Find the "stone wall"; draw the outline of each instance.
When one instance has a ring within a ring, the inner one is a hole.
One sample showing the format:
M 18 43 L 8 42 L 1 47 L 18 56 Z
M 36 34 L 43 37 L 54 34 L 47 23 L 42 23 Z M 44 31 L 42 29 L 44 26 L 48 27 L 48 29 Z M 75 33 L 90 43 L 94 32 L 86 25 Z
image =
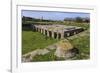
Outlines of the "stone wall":
M 53 28 L 53 30 L 51 30 L 49 29 L 50 25 L 33 25 L 34 28 L 35 28 L 35 31 L 39 32 L 49 37 L 56 38 L 56 39 L 62 39 L 66 37 L 71 36 L 79 33 L 82 32 L 84 30 L 83 28 L 76 27 L 72 29 L 72 28 L 69 27 L 70 28 L 62 29 L 62 30 L 57 27 L 57 28 L 56 27 L 53 27 L 53 25 L 51 25 L 52 27 L 51 28 Z M 55 30 L 56 28 L 57 30 Z M 68 27 L 66 26 L 66 27 Z M 60 26 L 59 26 L 60 27 Z M 58 29 L 57 28 L 58 28 Z

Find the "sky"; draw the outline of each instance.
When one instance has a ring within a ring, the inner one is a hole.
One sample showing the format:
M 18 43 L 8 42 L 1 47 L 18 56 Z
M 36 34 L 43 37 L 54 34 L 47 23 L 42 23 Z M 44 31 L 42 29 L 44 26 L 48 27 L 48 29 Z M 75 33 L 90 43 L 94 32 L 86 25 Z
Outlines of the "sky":
M 47 11 L 38 11 L 26 10 L 22 10 L 22 14 L 21 15 L 23 16 L 35 18 L 40 18 L 41 20 L 41 18 L 45 19 L 54 20 L 64 20 L 64 18 L 72 18 L 79 17 L 86 18 L 86 17 L 90 18 L 90 14 L 88 13 L 84 13 L 80 12 L 82 13 L 78 12 L 61 12 Z

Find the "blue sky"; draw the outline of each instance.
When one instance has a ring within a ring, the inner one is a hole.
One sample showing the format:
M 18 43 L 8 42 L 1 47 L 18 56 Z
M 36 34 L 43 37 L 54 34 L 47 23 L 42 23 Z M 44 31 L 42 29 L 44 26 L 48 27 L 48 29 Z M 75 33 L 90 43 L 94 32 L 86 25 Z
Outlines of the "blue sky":
M 43 19 L 58 20 L 63 20 L 65 18 L 72 18 L 79 17 L 86 18 L 86 17 L 90 18 L 90 14 L 88 13 L 72 12 L 58 12 L 50 11 L 52 12 L 48 11 L 38 11 L 26 10 L 22 10 L 22 16 L 30 17 L 35 18 L 42 18 L 43 16 Z

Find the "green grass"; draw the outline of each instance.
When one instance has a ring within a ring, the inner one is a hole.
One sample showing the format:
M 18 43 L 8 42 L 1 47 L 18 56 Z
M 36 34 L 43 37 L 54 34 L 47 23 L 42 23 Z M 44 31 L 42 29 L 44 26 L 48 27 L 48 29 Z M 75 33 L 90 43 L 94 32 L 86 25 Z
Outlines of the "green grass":
M 58 41 L 57 39 L 49 38 L 50 37 L 46 38 L 47 37 L 39 32 L 27 31 L 22 31 L 22 54 L 24 54 L 32 51 L 36 49 L 41 49 L 45 48 L 45 47 L 50 45 Z
M 42 21 L 40 22 L 28 21 L 23 24 L 44 24 L 42 25 L 47 24 L 58 24 L 70 26 L 77 26 L 85 28 L 83 29 L 88 29 L 89 28 L 89 24 L 91 23 L 80 23 L 74 22 L 62 21 L 49 22 L 45 21 L 45 22 Z
M 44 24 L 45 23 L 52 24 L 50 23 L 54 24 L 56 23 L 57 24 L 63 24 L 69 26 L 77 26 L 82 27 L 89 32 L 86 32 L 76 35 L 68 37 L 67 38 L 72 45 L 76 48 L 79 49 L 79 54 L 78 54 L 74 57 L 70 59 L 76 60 L 89 59 L 90 57 L 90 35 L 89 30 L 90 24 L 88 23 L 74 23 L 60 22 L 49 22 L 49 23 L 47 22 L 42 22 Z M 51 38 L 48 37 L 46 40 L 46 36 L 42 34 L 39 32 L 34 32 L 30 30 L 28 31 L 22 31 L 22 54 L 25 54 L 34 50 L 38 49 L 42 49 L 52 44 L 58 42 L 56 41 L 60 41 L 59 40 Z M 33 59 L 32 61 L 48 61 L 61 60 L 65 60 L 62 58 L 58 58 L 54 55 L 54 51 L 51 51 L 50 53 L 43 55 L 36 55 Z M 42 23 L 40 22 L 38 22 L 38 23 Z M 84 36 L 82 36 L 80 35 L 84 35 Z M 85 35 L 83 34 L 87 34 Z
M 57 61 L 64 60 L 64 58 L 58 58 L 58 57 L 54 55 L 55 50 L 51 50 L 50 52 L 44 55 L 37 55 L 34 57 L 33 58 L 32 62 L 36 62 L 45 61 Z
M 84 28 L 86 31 L 90 26 L 90 24 L 88 23 L 75 23 L 77 22 L 71 23 L 63 22 L 64 25 L 71 26 L 76 26 Z
M 72 59 L 80 59 L 78 60 L 82 59 L 80 60 L 85 59 L 89 59 L 90 51 L 90 38 L 89 34 L 87 35 L 81 36 L 79 35 L 85 34 L 88 32 L 86 32 L 81 34 L 76 36 L 79 36 L 77 38 L 69 39 L 68 40 L 73 44 L 75 48 L 79 49 L 79 54 Z M 70 37 L 69 36 L 69 38 L 70 38 Z

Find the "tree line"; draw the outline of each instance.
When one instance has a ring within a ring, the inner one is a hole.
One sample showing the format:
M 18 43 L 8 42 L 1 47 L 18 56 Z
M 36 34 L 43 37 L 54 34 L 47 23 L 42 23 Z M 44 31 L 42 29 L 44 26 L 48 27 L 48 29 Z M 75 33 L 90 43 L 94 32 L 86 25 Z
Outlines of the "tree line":
M 23 16 L 22 18 L 22 22 L 30 21 L 37 22 L 54 22 L 58 20 L 51 20 L 40 18 L 42 19 L 36 18 L 35 18 Z M 84 22 L 89 23 L 90 21 L 90 19 L 88 18 L 77 17 L 75 18 L 64 18 L 63 22 L 64 21 L 76 22 L 80 23 Z

